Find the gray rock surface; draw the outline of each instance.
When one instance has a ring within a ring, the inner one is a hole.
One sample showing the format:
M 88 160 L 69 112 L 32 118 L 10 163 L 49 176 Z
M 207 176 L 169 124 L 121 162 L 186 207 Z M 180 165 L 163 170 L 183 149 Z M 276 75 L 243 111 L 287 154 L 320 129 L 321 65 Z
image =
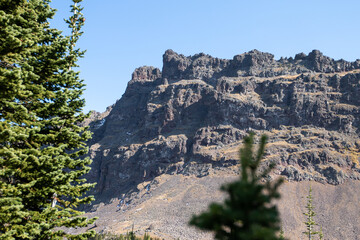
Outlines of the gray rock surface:
M 354 62 L 336 61 L 315 50 L 308 54 L 297 54 L 294 58 L 275 60 L 273 55 L 255 50 L 235 56 L 232 60 L 214 58 L 202 53 L 187 57 L 168 49 L 163 56 L 163 70 L 151 67 L 140 67 L 135 70 L 124 94 L 105 114 L 95 116 L 87 123 L 95 133 L 90 144 L 90 155 L 93 160 L 92 169 L 87 178 L 92 182 L 98 183 L 94 191 L 98 202 L 108 203 L 121 196 L 136 190 L 136 186 L 145 182 L 151 182 L 162 175 L 187 176 L 203 178 L 237 173 L 238 153 L 243 137 L 252 131 L 257 135 L 268 134 L 269 140 L 265 156 L 264 166 L 271 161 L 276 163 L 276 168 L 270 177 L 284 176 L 288 181 L 314 181 L 324 184 L 337 185 L 350 181 L 360 179 L 360 128 L 360 59 Z

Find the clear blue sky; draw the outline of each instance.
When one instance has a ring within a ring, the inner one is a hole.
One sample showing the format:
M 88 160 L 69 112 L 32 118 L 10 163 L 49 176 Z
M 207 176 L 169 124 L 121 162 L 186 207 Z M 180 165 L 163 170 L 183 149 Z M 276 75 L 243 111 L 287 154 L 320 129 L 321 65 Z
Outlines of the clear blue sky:
M 318 49 L 326 55 L 336 59 L 342 58 L 349 61 L 353 61 L 360 58 L 360 0 L 216 0 L 86 0 L 82 3 L 86 20 L 83 37 L 79 42 L 78 47 L 88 50 L 84 59 L 79 62 L 81 75 L 87 85 L 85 94 L 86 104 L 85 111 L 94 110 L 102 112 L 105 108 L 121 98 L 135 68 L 146 65 L 162 68 L 162 55 L 168 48 L 187 56 L 202 52 L 216 57 L 230 59 L 235 55 L 255 49 L 274 54 L 275 58 L 295 56 L 299 52 L 309 53 L 312 49 Z M 51 26 L 67 31 L 62 19 L 68 16 L 70 0 L 53 0 L 52 7 L 59 10 Z

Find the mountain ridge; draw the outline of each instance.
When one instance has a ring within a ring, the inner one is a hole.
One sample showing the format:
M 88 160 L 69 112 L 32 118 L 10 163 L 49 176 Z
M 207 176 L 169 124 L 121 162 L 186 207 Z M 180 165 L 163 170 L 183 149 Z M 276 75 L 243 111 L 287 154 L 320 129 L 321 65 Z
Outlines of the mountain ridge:
M 139 194 L 143 191 L 151 195 L 151 186 L 161 186 L 157 179 L 166 176 L 185 178 L 189 177 L 203 181 L 216 177 L 235 176 L 238 171 L 238 151 L 243 137 L 251 130 L 257 135 L 267 134 L 269 139 L 263 164 L 267 165 L 270 161 L 277 164 L 269 179 L 282 176 L 289 182 L 313 181 L 336 186 L 347 182 L 360 180 L 360 141 L 359 137 L 360 119 L 360 59 L 353 62 L 337 60 L 324 56 L 320 51 L 314 50 L 307 55 L 303 53 L 298 54 L 293 58 L 281 58 L 275 61 L 273 55 L 255 50 L 235 56 L 231 59 L 218 59 L 202 53 L 187 57 L 168 49 L 163 56 L 163 70 L 147 66 L 136 68 L 123 96 L 103 114 L 92 112 L 92 117 L 87 123 L 95 134 L 90 143 L 90 155 L 93 160 L 92 169 L 87 178 L 92 182 L 98 183 L 94 192 L 97 197 L 97 203 L 128 202 L 134 204 L 141 199 Z

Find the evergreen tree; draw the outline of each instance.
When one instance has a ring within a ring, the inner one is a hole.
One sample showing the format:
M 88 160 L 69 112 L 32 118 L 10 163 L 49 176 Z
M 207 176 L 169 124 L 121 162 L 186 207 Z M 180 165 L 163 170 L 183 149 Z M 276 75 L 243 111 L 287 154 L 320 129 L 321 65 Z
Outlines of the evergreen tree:
M 312 192 L 312 188 L 310 185 L 309 192 L 307 199 L 308 199 L 306 207 L 307 211 L 303 213 L 306 217 L 307 218 L 305 223 L 307 231 L 303 232 L 308 238 L 310 240 L 316 235 L 320 235 L 319 236 L 321 240 L 323 237 L 322 230 L 321 228 L 321 232 L 316 231 L 315 232 L 314 227 L 318 225 L 315 221 L 314 218 L 316 215 L 315 211 L 314 213 L 313 201 Z
M 268 175 L 273 166 L 273 164 L 260 174 L 258 170 L 265 148 L 266 137 L 262 136 L 257 155 L 255 157 L 253 153 L 254 133 L 249 136 L 244 138 L 244 146 L 240 151 L 241 172 L 240 179 L 232 183 L 222 186 L 221 190 L 227 192 L 229 196 L 223 204 L 215 203 L 211 204 L 208 211 L 192 218 L 189 224 L 199 227 L 200 229 L 214 231 L 216 239 L 249 240 L 274 240 L 281 239 L 278 235 L 280 228 L 280 220 L 277 208 L 271 201 L 279 198 L 278 188 L 281 184 L 283 180 L 277 180 L 273 182 L 268 182 L 262 183 L 262 179 Z
M 55 10 L 50 7 L 50 0 L 0 0 L 0 180 L 0 239 L 63 239 L 86 239 L 95 233 L 89 232 L 75 236 L 64 233 L 59 227 L 82 227 L 95 221 L 79 216 L 83 213 L 75 210 L 80 204 L 88 203 L 94 198 L 82 196 L 91 187 L 82 176 L 89 171 L 90 159 L 81 157 L 88 152 L 85 143 L 90 137 L 90 133 L 78 124 L 86 117 L 82 112 L 84 101 L 81 97 L 85 86 L 75 70 L 77 59 L 85 53 L 74 47 L 82 33 L 80 30 L 84 23 L 80 5 L 82 0 L 74 0 L 71 7 L 72 15 L 67 22 L 72 31 L 71 36 L 63 36 L 61 31 L 49 27 L 49 20 L 55 15 Z

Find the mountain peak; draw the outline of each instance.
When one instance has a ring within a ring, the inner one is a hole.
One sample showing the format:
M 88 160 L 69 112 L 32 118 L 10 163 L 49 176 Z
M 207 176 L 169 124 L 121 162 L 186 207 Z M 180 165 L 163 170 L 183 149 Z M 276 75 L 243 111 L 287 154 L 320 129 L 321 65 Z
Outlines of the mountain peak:
M 199 239 L 199 234 L 188 229 L 183 210 L 188 208 L 186 204 L 204 203 L 210 189 L 218 189 L 220 179 L 227 180 L 238 173 L 238 150 L 242 144 L 242 140 L 250 131 L 258 135 L 266 134 L 270 138 L 262 164 L 276 163 L 276 168 L 269 176 L 269 180 L 280 176 L 297 185 L 311 180 L 332 188 L 354 180 L 356 186 L 360 185 L 360 100 L 359 96 L 360 82 L 360 61 L 352 62 L 341 60 L 336 61 L 315 50 L 308 54 L 300 53 L 294 58 L 274 60 L 274 55 L 256 50 L 237 55 L 230 59 L 219 59 L 203 53 L 187 56 L 168 50 L 163 54 L 163 70 L 146 66 L 135 69 L 125 93 L 105 115 L 95 114 L 94 122 L 90 124 L 94 134 L 90 147 L 90 155 L 93 160 L 92 169 L 87 178 L 98 183 L 94 192 L 98 200 L 111 204 L 116 198 L 119 203 L 114 205 L 117 210 L 146 216 L 159 201 L 177 213 L 173 221 L 156 222 L 163 231 L 175 238 L 181 237 L 166 229 L 186 230 L 192 233 L 183 239 Z M 341 238 L 334 222 L 328 222 L 335 240 Z M 294 191 L 284 196 L 284 200 L 298 197 Z M 346 239 L 353 239 L 353 230 L 348 230 Z M 153 214 L 160 214 L 164 209 L 159 205 Z M 301 219 L 291 213 L 287 219 Z M 332 202 L 324 202 L 328 206 L 333 206 Z M 131 211 L 145 207 L 143 211 Z M 355 194 L 343 195 L 349 198 Z M 163 217 L 169 216 L 164 212 Z

